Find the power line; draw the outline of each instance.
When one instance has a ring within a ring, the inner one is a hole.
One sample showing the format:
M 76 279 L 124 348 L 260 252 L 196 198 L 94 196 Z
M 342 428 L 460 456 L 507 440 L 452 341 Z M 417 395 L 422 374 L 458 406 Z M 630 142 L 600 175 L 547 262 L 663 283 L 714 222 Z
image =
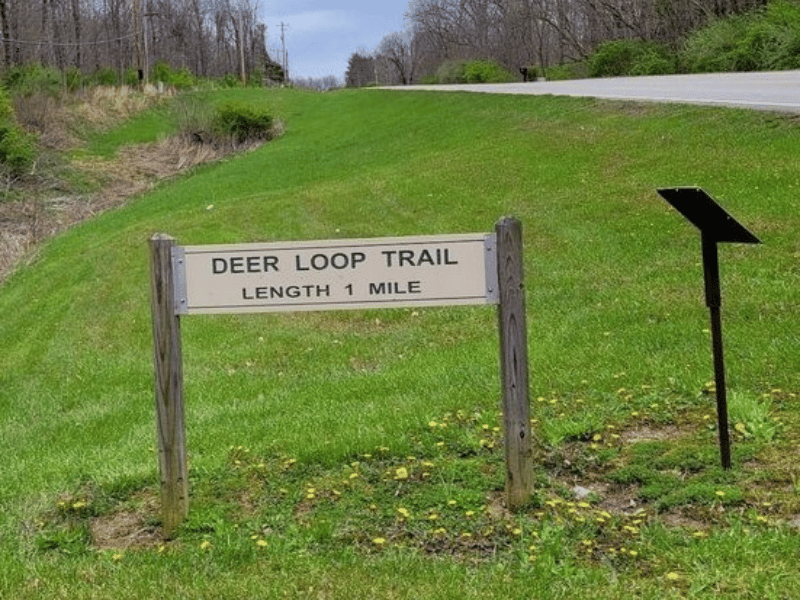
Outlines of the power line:
M 136 32 L 117 38 L 96 41 L 76 42 L 55 42 L 40 40 L 42 41 L 17 40 L 6 38 L 0 38 L 0 42 L 6 43 L 10 43 L 14 45 L 42 45 L 66 47 L 98 45 L 111 43 L 129 39 L 136 36 Z

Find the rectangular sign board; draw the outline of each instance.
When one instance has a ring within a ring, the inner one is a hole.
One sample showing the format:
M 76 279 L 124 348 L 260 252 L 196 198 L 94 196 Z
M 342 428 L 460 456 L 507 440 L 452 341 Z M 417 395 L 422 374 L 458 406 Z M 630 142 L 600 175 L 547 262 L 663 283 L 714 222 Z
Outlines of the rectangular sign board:
M 173 268 L 175 275 L 175 315 L 328 310 L 478 304 L 494 304 L 498 302 L 496 234 L 459 234 L 451 235 L 227 245 L 181 246 L 173 248 Z

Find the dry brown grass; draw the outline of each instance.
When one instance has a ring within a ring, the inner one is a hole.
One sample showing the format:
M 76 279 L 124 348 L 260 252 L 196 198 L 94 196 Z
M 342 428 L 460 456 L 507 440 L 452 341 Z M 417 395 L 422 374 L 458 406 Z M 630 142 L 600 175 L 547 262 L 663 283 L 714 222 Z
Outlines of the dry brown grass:
M 158 181 L 174 176 L 199 164 L 210 162 L 232 153 L 255 148 L 259 143 L 222 147 L 216 145 L 197 143 L 185 137 L 176 136 L 155 143 L 122 148 L 114 160 L 84 159 L 72 161 L 71 166 L 84 174 L 88 179 L 98 182 L 98 189 L 91 193 L 69 193 L 34 173 L 28 180 L 8 182 L 21 198 L 15 201 L 0 201 L 0 282 L 4 280 L 16 265 L 33 251 L 42 240 L 108 209 L 121 205 L 129 198 L 145 191 Z M 72 132 L 81 127 L 97 128 L 111 126 L 150 106 L 161 98 L 154 87 L 150 86 L 143 92 L 122 88 L 98 88 L 82 92 L 67 100 L 43 96 L 30 99 L 18 117 L 29 128 L 38 131 L 44 148 L 58 152 L 75 147 L 79 142 Z M 54 187 L 61 190 L 55 196 L 52 191 Z

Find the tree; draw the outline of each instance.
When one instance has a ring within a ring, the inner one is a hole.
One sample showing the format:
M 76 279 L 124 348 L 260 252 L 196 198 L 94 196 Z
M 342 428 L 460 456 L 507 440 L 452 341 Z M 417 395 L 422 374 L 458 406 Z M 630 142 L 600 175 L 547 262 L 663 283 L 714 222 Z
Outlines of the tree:
M 374 83 L 376 78 L 375 59 L 364 50 L 360 49 L 351 55 L 348 61 L 348 67 L 345 78 L 347 87 L 362 87 Z
M 407 34 L 393 32 L 384 37 L 376 50 L 377 60 L 384 59 L 393 69 L 394 75 L 388 83 L 399 83 L 405 85 L 413 81 L 417 64 L 414 37 Z

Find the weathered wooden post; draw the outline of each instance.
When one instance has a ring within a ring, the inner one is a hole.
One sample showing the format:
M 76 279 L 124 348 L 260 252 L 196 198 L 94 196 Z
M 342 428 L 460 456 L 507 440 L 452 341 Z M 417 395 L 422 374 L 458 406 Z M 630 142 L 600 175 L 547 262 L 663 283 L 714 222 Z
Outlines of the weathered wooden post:
M 157 234 L 150 240 L 151 254 L 151 302 L 154 343 L 155 396 L 164 535 L 169 538 L 173 536 L 177 528 L 188 513 L 188 492 L 183 395 L 183 383 L 180 320 L 176 314 L 172 251 L 175 246 L 175 239 L 163 234 Z
M 498 315 L 500 343 L 501 380 L 503 391 L 504 432 L 507 475 L 506 482 L 507 506 L 512 511 L 520 508 L 528 501 L 533 491 L 533 458 L 530 419 L 528 374 L 527 335 L 521 223 L 514 218 L 504 218 L 496 224 L 499 300 Z

